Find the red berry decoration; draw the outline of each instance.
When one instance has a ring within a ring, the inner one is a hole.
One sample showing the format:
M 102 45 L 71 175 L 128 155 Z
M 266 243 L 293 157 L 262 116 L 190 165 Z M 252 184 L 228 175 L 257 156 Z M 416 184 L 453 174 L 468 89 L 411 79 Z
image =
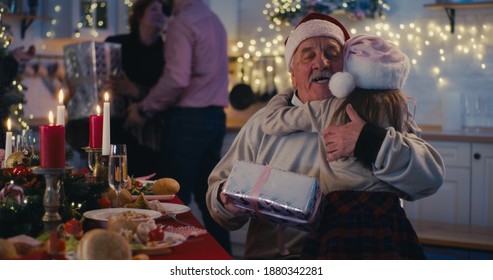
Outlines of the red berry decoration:
M 75 237 L 78 238 L 82 236 L 82 226 L 78 219 L 72 218 L 72 219 L 66 222 L 65 225 L 66 233 Z
M 12 173 L 15 175 L 21 177 L 26 177 L 29 173 L 30 170 L 27 168 L 22 164 L 18 164 L 13 168 Z

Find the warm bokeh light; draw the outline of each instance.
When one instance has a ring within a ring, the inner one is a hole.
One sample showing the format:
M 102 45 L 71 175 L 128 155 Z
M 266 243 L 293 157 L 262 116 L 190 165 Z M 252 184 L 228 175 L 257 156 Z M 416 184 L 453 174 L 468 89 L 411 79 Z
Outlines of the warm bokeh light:
M 50 126 L 51 125 L 55 124 L 54 123 L 54 116 L 52 111 L 50 109 L 48 116 Z
M 63 91 L 64 90 L 60 89 L 58 97 L 59 103 L 59 105 L 63 105 L 64 95 Z

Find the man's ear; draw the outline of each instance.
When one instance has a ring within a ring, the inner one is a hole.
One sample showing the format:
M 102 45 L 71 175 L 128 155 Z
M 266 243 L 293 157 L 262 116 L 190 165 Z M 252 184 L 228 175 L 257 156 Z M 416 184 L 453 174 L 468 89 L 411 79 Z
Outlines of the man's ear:
M 293 71 L 289 74 L 291 74 L 291 83 L 293 88 L 296 88 L 297 84 L 296 86 L 295 74 L 294 76 L 294 71 Z

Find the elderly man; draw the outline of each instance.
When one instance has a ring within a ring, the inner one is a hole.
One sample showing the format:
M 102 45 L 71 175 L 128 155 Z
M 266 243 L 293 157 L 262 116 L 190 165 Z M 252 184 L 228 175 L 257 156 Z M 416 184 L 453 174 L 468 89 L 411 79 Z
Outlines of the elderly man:
M 269 165 L 276 168 L 315 177 L 326 197 L 338 190 L 337 185 L 338 178 L 326 160 L 326 151 L 324 143 L 320 142 L 316 133 L 302 132 L 294 133 L 284 136 L 265 135 L 262 130 L 262 123 L 264 119 L 264 110 L 259 110 L 240 131 L 228 152 L 215 168 L 209 178 L 209 189 L 207 195 L 207 203 L 210 213 L 217 222 L 229 230 L 237 230 L 250 220 L 245 247 L 245 257 L 254 259 L 297 258 L 301 253 L 307 234 L 293 228 L 287 228 L 283 234 L 285 244 L 277 244 L 278 225 L 262 219 L 252 218 L 246 212 L 235 207 L 221 192 L 224 183 L 227 179 L 236 160 L 242 160 Z M 441 186 L 443 178 L 443 164 L 440 157 L 432 147 L 417 137 L 408 137 L 394 131 L 390 132 L 368 125 L 349 108 L 348 113 L 352 118 L 352 122 L 343 126 L 330 128 L 328 139 L 338 139 L 333 143 L 329 143 L 328 151 L 336 154 L 332 160 L 353 154 L 357 157 L 373 163 L 373 176 L 405 192 L 412 197 L 419 193 L 433 193 Z M 299 23 L 286 41 L 285 57 L 291 76 L 294 93 L 292 102 L 294 106 L 310 101 L 328 99 L 332 95 L 327 85 L 333 73 L 343 70 L 342 48 L 349 35 L 343 25 L 330 16 L 314 13 L 308 15 Z M 357 196 L 353 198 L 344 198 L 348 203 L 359 204 L 361 199 Z M 402 258 L 417 258 L 424 257 L 418 247 L 417 254 Z M 287 256 L 280 254 L 282 245 L 292 254 Z M 338 131 L 349 130 L 349 134 L 341 136 Z M 347 233 L 347 228 L 337 232 Z M 337 218 L 337 214 L 333 222 L 338 225 Z M 341 251 L 354 249 L 337 248 Z

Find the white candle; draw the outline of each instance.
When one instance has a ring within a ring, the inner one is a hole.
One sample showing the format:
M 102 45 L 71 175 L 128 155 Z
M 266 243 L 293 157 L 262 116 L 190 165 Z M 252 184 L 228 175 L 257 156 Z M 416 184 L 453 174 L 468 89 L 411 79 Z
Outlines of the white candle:
M 5 153 L 3 166 L 6 167 L 6 162 L 7 158 L 11 155 L 12 151 L 12 137 L 11 126 L 11 122 L 10 117 L 7 121 L 7 127 L 8 131 L 6 132 L 6 136 Z
M 57 107 L 57 112 L 56 125 L 64 125 L 65 123 L 65 106 L 63 105 L 63 101 L 64 97 L 63 90 L 60 89 L 59 94 L 59 98 L 58 96 L 59 101 L 59 105 Z
M 102 147 L 102 156 L 109 155 L 110 147 L 110 109 L 109 94 L 106 92 L 104 96 L 104 100 L 105 100 L 103 108 L 103 126 Z

